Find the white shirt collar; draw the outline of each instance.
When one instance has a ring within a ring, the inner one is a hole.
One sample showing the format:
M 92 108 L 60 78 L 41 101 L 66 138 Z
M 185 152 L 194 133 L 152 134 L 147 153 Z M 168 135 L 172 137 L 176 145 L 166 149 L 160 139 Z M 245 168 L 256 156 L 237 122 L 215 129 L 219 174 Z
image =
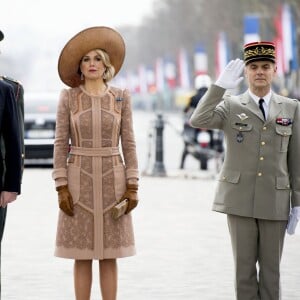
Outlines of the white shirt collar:
M 272 95 L 272 90 L 269 91 L 265 96 L 261 97 L 259 97 L 250 91 L 250 89 L 248 89 L 248 92 L 250 96 L 257 104 L 258 106 L 259 99 L 263 98 L 265 102 L 266 103 L 264 103 L 267 108 L 269 105 L 270 100 Z

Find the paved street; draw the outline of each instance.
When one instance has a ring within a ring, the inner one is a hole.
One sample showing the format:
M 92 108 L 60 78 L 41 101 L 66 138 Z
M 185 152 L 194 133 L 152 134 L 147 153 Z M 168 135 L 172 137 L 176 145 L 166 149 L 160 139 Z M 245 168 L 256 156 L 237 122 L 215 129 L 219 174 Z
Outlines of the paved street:
M 234 300 L 233 279 L 233 267 L 231 249 L 225 215 L 212 212 L 211 207 L 215 186 L 213 175 L 213 162 L 209 166 L 210 170 L 206 172 L 198 172 L 198 163 L 191 159 L 187 161 L 187 171 L 181 172 L 177 170 L 182 147 L 182 142 L 176 130 L 181 128 L 180 116 L 170 115 L 168 119 L 173 126 L 166 126 L 164 133 L 165 151 L 165 164 L 168 176 L 162 178 L 142 175 L 140 183 L 140 204 L 134 213 L 134 220 L 137 251 L 137 256 L 119 260 L 119 300 Z M 73 261 L 60 259 L 53 256 L 58 207 L 56 194 L 51 176 L 51 169 L 35 168 L 26 168 L 24 175 L 22 196 L 14 203 L 9 206 L 7 224 L 2 247 L 2 300 L 74 300 L 72 270 Z M 283 300 L 295 300 L 300 298 L 300 287 L 299 283 L 300 273 L 300 235 L 298 230 L 296 235 L 286 237 L 285 246 L 282 263 L 282 276 Z M 147 137 L 151 114 L 138 112 L 135 116 L 135 121 L 140 170 L 152 169 L 147 167 Z M 94 280 L 92 294 L 92 300 L 100 299 L 97 268 L 98 263 L 94 262 Z

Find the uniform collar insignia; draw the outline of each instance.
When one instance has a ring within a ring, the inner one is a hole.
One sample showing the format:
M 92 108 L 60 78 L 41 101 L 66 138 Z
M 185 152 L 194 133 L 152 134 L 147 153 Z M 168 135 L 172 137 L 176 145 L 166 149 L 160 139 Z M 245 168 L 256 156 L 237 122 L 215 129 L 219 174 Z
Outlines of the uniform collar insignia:
M 242 121 L 243 121 L 249 118 L 245 113 L 240 113 L 242 114 L 237 114 L 238 118 Z

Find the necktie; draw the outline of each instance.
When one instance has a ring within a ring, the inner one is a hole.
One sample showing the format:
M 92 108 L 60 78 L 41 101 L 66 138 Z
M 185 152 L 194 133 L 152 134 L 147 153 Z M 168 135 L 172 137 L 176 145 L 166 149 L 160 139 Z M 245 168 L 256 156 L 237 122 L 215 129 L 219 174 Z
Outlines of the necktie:
M 263 106 L 264 100 L 265 99 L 259 99 L 259 107 L 262 112 L 264 119 L 266 119 L 265 115 L 265 111 Z

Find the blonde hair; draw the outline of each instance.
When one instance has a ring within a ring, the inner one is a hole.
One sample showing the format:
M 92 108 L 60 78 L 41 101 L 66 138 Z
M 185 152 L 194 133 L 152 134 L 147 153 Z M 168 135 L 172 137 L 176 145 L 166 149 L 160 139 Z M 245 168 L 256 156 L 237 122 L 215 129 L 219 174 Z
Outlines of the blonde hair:
M 105 72 L 103 74 L 103 80 L 106 82 L 111 81 L 115 74 L 115 69 L 111 62 L 108 54 L 105 50 L 101 49 L 95 49 L 96 53 L 100 55 L 104 65 L 106 68 Z

